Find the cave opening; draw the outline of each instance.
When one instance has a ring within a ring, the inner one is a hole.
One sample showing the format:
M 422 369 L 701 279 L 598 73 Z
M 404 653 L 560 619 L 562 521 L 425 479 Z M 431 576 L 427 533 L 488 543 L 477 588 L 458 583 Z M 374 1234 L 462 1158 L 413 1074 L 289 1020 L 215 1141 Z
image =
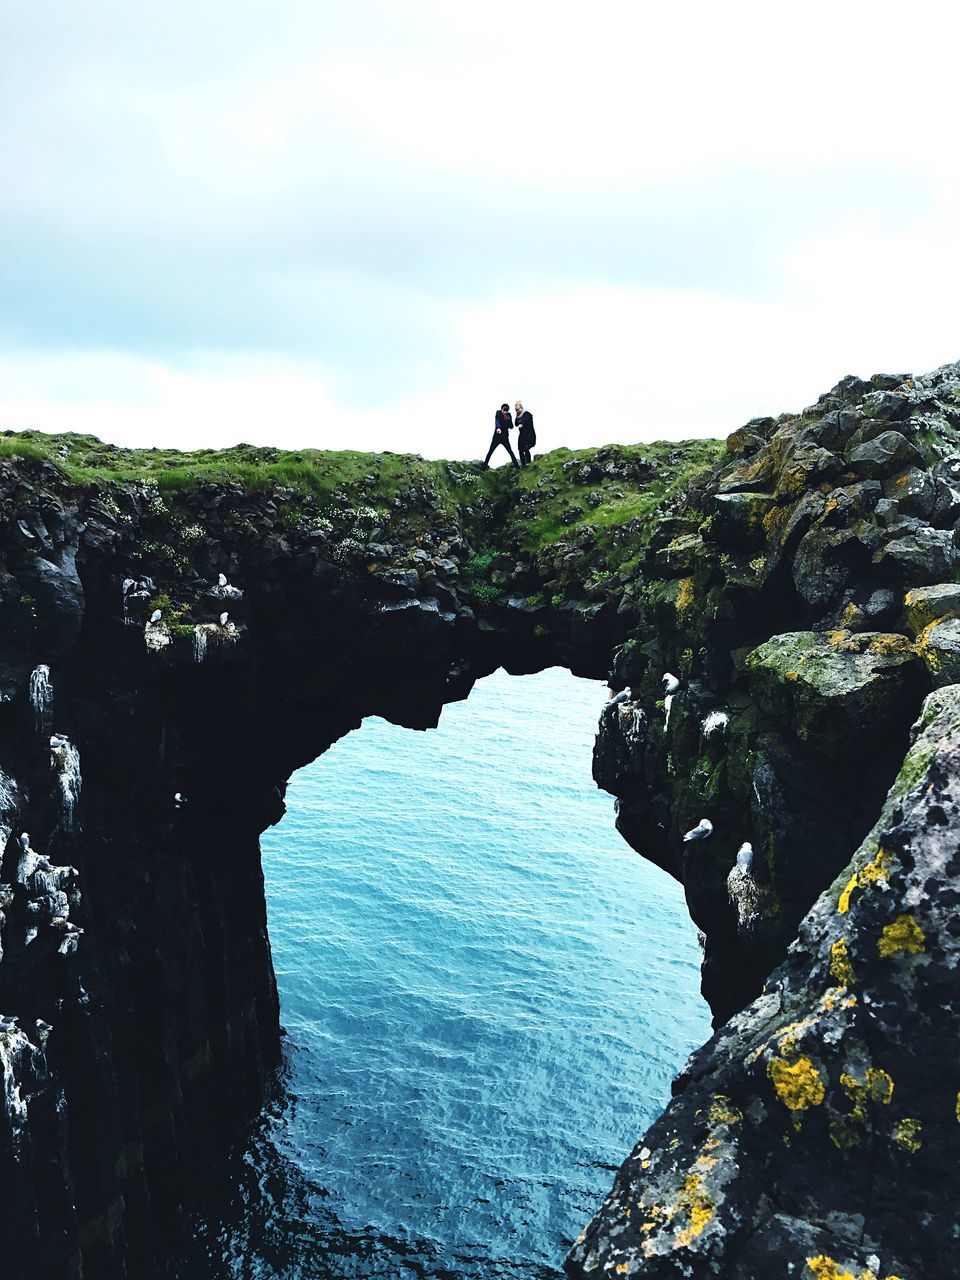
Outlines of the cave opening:
M 699 950 L 679 884 L 628 848 L 613 827 L 613 801 L 591 781 L 591 750 L 606 686 L 552 668 L 518 679 L 500 670 L 478 683 L 467 701 L 447 705 L 437 728 L 422 734 L 373 717 L 295 774 L 287 789 L 287 815 L 261 839 L 271 942 L 286 1033 L 282 1085 L 234 1164 L 228 1191 L 199 1225 L 190 1276 L 481 1276 L 558 1276 L 561 1259 L 609 1185 L 611 1173 L 667 1100 L 672 1077 L 690 1050 L 709 1035 L 709 1013 L 699 994 Z

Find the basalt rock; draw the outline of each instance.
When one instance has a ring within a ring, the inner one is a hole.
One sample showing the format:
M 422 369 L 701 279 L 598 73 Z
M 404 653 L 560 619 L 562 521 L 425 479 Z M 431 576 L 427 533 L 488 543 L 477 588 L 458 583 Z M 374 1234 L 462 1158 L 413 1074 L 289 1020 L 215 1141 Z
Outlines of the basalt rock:
M 958 678 L 954 609 L 960 447 L 960 366 L 919 378 L 845 379 L 804 414 L 752 421 L 722 449 L 701 442 L 547 455 L 519 474 L 379 454 L 339 473 L 320 457 L 316 486 L 246 482 L 250 467 L 283 465 L 278 451 L 236 450 L 243 468 L 210 477 L 198 458 L 192 484 L 110 477 L 110 458 L 137 476 L 153 463 L 64 436 L 57 458 L 85 451 L 80 479 L 41 459 L 0 457 L 0 1197 L 0 1254 L 13 1277 L 150 1277 L 209 1169 L 259 1107 L 280 1054 L 279 1016 L 265 917 L 258 835 L 282 816 L 287 778 L 372 713 L 421 729 L 499 664 L 518 674 L 558 663 L 626 691 L 602 713 L 594 759 L 595 779 L 617 797 L 617 827 L 632 846 L 679 879 L 704 941 L 703 989 L 721 1029 L 681 1078 L 677 1101 L 630 1163 L 571 1264 L 572 1274 L 752 1275 L 946 1277 L 934 1256 L 909 1257 L 889 1206 L 902 1201 L 913 1226 L 941 1222 L 932 1182 L 950 1136 L 929 1137 L 952 1064 L 951 904 L 957 707 L 954 692 L 936 694 L 882 820 L 883 862 L 870 832 L 909 749 L 910 726 L 930 690 Z M 917 1045 L 941 1075 L 927 1110 L 915 1099 L 926 1080 Z M 824 890 L 838 875 L 848 910 L 825 909 Z M 703 816 L 714 824 L 709 840 L 683 841 Z M 889 1056 L 872 1037 L 876 1026 L 904 1046 Z M 755 849 L 750 874 L 734 866 L 744 840 Z
M 960 937 L 955 920 L 960 902 L 960 685 L 928 697 L 910 747 L 878 821 L 839 878 L 817 899 L 781 967 L 768 978 L 766 991 L 693 1055 L 675 1084 L 675 1099 L 626 1160 L 605 1203 L 570 1255 L 566 1272 L 579 1280 L 602 1276 L 709 1277 L 738 1280 L 777 1274 L 813 1280 L 851 1276 L 893 1280 L 945 1280 L 960 1271 L 960 1246 L 952 1203 L 943 1188 L 951 1183 L 960 1139 L 957 1083 L 950 1046 L 960 1032 L 956 998 Z

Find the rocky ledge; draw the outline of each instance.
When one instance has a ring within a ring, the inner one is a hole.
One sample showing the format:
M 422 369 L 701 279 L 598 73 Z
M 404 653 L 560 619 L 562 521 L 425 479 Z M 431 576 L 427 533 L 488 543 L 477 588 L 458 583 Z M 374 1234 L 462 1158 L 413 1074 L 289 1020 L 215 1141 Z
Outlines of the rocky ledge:
M 956 1229 L 941 1187 L 957 1132 L 952 976 L 960 655 L 960 366 L 922 377 L 847 378 L 803 413 L 750 422 L 726 441 L 554 452 L 520 474 L 404 457 L 240 449 L 189 456 L 115 450 L 87 437 L 0 437 L 0 1071 L 0 1249 L 14 1276 L 150 1276 L 209 1169 L 260 1105 L 280 1052 L 279 1017 L 265 919 L 258 835 L 282 815 L 286 779 L 371 713 L 423 729 L 497 665 L 519 673 L 561 662 L 580 675 L 608 676 L 616 694 L 600 719 L 595 778 L 617 797 L 617 826 L 633 847 L 680 879 L 704 944 L 703 988 L 720 1030 L 678 1078 L 676 1099 L 622 1168 L 612 1193 L 567 1262 L 571 1275 L 811 1275 L 823 1280 L 936 1280 L 958 1272 Z

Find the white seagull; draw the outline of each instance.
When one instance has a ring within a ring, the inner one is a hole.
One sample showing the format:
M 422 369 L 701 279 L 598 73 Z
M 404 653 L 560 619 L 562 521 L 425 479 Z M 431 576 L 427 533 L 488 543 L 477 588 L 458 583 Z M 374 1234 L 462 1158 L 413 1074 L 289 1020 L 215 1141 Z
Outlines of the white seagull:
M 219 621 L 220 626 L 226 626 L 229 616 L 228 612 L 225 611 L 220 614 Z
M 736 856 L 736 865 L 741 872 L 748 876 L 752 876 L 752 865 L 754 854 L 752 843 L 748 841 L 744 841 L 740 847 Z
M 226 575 L 221 572 L 218 576 L 218 585 L 220 588 L 224 588 L 228 586 L 228 581 Z
M 678 678 L 670 672 L 666 672 L 662 677 L 662 682 L 664 689 L 666 695 L 673 695 L 680 689 L 680 682 Z
M 633 700 L 632 689 L 628 686 L 619 692 L 609 700 L 608 705 L 612 706 L 616 706 Z
M 707 818 L 702 818 L 697 825 L 683 836 L 683 842 L 692 842 L 706 839 L 712 835 L 714 827 L 712 822 Z
M 162 611 L 159 609 L 155 609 L 152 614 L 150 620 L 150 624 L 155 624 L 162 620 Z

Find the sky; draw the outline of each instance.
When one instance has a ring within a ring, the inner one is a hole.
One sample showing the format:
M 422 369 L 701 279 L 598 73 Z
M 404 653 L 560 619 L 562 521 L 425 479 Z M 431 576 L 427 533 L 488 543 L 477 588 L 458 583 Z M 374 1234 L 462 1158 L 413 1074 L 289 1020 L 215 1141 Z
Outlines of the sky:
M 801 408 L 847 373 L 922 372 L 960 357 L 960 169 L 956 146 L 956 66 L 960 10 L 937 3 L 662 3 L 639 0 L 488 0 L 473 6 L 442 0 L 138 0 L 0 0 L 0 428 L 86 431 L 117 443 L 187 448 L 245 442 L 295 447 L 385 449 L 470 459 L 486 451 L 494 408 L 520 398 L 534 413 L 541 448 L 725 434 L 752 416 Z

